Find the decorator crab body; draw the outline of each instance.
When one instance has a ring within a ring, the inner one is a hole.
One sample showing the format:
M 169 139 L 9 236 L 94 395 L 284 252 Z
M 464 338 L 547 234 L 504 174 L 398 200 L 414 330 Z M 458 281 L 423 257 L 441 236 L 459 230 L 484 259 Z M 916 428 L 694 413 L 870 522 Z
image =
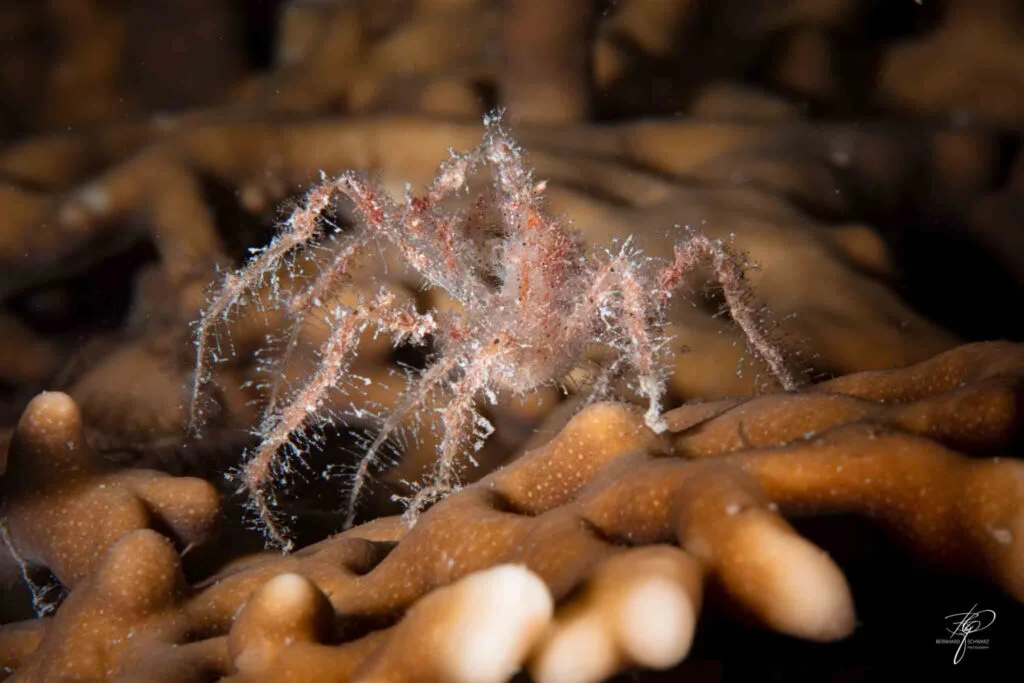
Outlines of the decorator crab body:
M 329 391 L 344 382 L 361 334 L 369 329 L 393 335 L 395 345 L 433 343 L 433 351 L 424 370 L 411 378 L 399 405 L 382 420 L 378 434 L 363 454 L 353 475 L 345 525 L 353 523 L 363 488 L 386 440 L 412 412 L 423 410 L 432 394 L 447 396 L 439 411 L 443 432 L 433 473 L 408 502 L 407 518 L 412 522 L 423 508 L 458 488 L 462 457 L 478 448 L 494 429 L 477 409 L 478 398 L 494 402 L 499 391 L 521 396 L 547 385 L 560 385 L 593 346 L 610 351 L 611 360 L 600 368 L 590 389 L 596 397 L 607 392 L 614 378 L 632 377 L 634 390 L 647 401 L 646 424 L 656 432 L 666 429 L 661 417 L 668 352 L 664 315 L 667 302 L 686 274 L 699 265 L 709 265 L 719 281 L 732 316 L 745 332 L 750 347 L 788 389 L 796 385 L 761 324 L 739 260 L 723 243 L 688 230 L 669 263 L 647 258 L 628 240 L 609 249 L 587 247 L 577 231 L 543 213 L 544 182 L 535 182 L 516 143 L 501 129 L 498 117 L 487 117 L 483 142 L 472 151 L 450 155 L 425 193 L 395 201 L 376 184 L 352 172 L 322 182 L 290 216 L 275 239 L 221 284 L 196 327 L 197 360 L 190 412 L 192 429 L 200 427 L 218 324 L 268 280 L 278 292 L 277 272 L 300 252 L 317 260 L 316 277 L 280 304 L 294 326 L 280 353 L 280 368 L 293 350 L 303 321 L 344 284 L 355 259 L 382 248 L 390 249 L 431 288 L 439 289 L 457 304 L 454 311 L 420 311 L 400 301 L 384 284 L 375 298 L 350 306 L 337 305 L 323 316 L 329 332 L 312 373 L 287 391 L 275 380 L 259 428 L 260 445 L 246 455 L 241 478 L 271 540 L 287 547 L 289 542 L 273 515 L 272 486 L 291 456 L 302 458 L 306 432 L 337 418 L 324 408 Z M 324 213 L 339 196 L 350 201 L 359 220 L 353 229 L 327 236 Z M 468 211 L 446 210 L 442 205 L 468 188 L 476 197 Z M 481 191 L 469 185 L 482 168 L 490 168 L 491 186 Z M 335 243 L 330 251 L 321 247 L 328 236 Z

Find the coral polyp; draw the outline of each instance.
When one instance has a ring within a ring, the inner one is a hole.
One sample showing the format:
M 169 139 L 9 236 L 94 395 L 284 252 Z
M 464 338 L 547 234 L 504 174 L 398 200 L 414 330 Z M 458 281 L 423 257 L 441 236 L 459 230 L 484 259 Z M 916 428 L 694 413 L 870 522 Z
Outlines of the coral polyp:
M 718 281 L 730 314 L 745 334 L 749 346 L 787 390 L 796 385 L 766 327 L 745 276 L 743 260 L 724 243 L 687 229 L 667 262 L 647 257 L 629 240 L 607 247 L 587 245 L 569 222 L 550 217 L 544 210 L 545 182 L 535 179 L 518 144 L 502 129 L 499 115 L 485 118 L 485 133 L 480 146 L 445 160 L 425 192 L 394 200 L 379 184 L 356 172 L 346 172 L 315 187 L 285 222 L 276 238 L 220 284 L 196 328 L 197 355 L 189 419 L 194 433 L 200 429 L 220 325 L 238 307 L 256 301 L 255 290 L 269 283 L 270 305 L 283 311 L 292 328 L 279 354 L 281 368 L 294 351 L 301 326 L 314 309 L 326 308 L 327 334 L 314 369 L 290 390 L 273 383 L 258 431 L 259 444 L 246 455 L 240 478 L 271 541 L 288 548 L 287 536 L 274 517 L 272 486 L 287 457 L 303 457 L 301 434 L 339 418 L 328 407 L 329 392 L 344 382 L 366 331 L 392 335 L 395 344 L 433 344 L 425 369 L 411 376 L 400 402 L 384 419 L 356 465 L 345 515 L 346 527 L 353 523 L 368 477 L 381 458 L 381 448 L 407 417 L 426 408 L 430 396 L 445 395 L 438 414 L 442 432 L 433 471 L 407 502 L 406 518 L 411 524 L 422 510 L 458 488 L 462 463 L 494 430 L 478 408 L 478 400 L 495 401 L 499 393 L 523 397 L 543 387 L 561 384 L 596 346 L 609 352 L 589 389 L 595 398 L 604 395 L 615 380 L 625 378 L 647 403 L 645 423 L 657 433 L 667 429 L 661 417 L 670 351 L 665 319 L 666 306 L 687 275 L 699 267 L 708 267 Z M 420 311 L 382 284 L 378 294 L 349 305 L 337 303 L 357 259 L 387 249 L 422 279 L 425 287 L 439 289 L 458 305 L 453 309 Z M 279 274 L 300 257 L 314 261 L 316 274 L 297 289 L 278 283 Z M 349 231 L 334 230 L 325 215 L 339 197 L 348 200 L 358 221 Z M 477 189 L 476 177 L 488 170 L 490 187 Z M 451 210 L 447 205 L 468 199 L 469 210 Z

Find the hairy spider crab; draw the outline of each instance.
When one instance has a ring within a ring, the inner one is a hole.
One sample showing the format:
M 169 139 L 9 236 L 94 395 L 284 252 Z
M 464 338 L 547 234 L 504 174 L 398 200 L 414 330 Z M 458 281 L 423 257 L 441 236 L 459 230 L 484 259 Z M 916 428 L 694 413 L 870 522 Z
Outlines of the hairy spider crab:
M 424 193 L 397 201 L 361 174 L 348 171 L 313 188 L 282 226 L 277 236 L 242 268 L 225 276 L 196 325 L 196 363 L 189 411 L 190 427 L 196 434 L 203 420 L 203 395 L 216 353 L 216 328 L 287 260 L 329 238 L 338 241 L 307 286 L 276 301 L 291 321 L 293 331 L 280 352 L 283 358 L 292 352 L 303 319 L 344 282 L 353 261 L 385 243 L 431 287 L 440 288 L 462 306 L 459 313 L 420 312 L 398 301 L 384 286 L 376 297 L 351 306 L 336 305 L 324 315 L 330 331 L 320 350 L 317 366 L 300 384 L 285 392 L 275 380 L 258 430 L 259 444 L 245 455 L 239 477 L 271 542 L 288 549 L 291 544 L 274 513 L 273 484 L 289 457 L 302 457 L 300 433 L 335 419 L 324 406 L 329 391 L 344 379 L 362 333 L 371 328 L 394 336 L 394 344 L 432 342 L 434 351 L 425 369 L 410 379 L 400 403 L 383 421 L 355 468 L 344 523 L 351 526 L 369 474 L 380 458 L 381 447 L 406 416 L 423 408 L 432 392 L 445 392 L 448 400 L 439 410 L 443 430 L 432 474 L 408 501 L 407 518 L 411 524 L 422 509 L 458 488 L 461 458 L 482 443 L 493 429 L 476 407 L 480 398 L 492 401 L 499 390 L 522 396 L 541 387 L 561 382 L 594 344 L 611 350 L 612 360 L 602 371 L 591 391 L 602 393 L 612 377 L 629 372 L 637 393 L 647 401 L 646 423 L 657 432 L 667 428 L 661 418 L 668 350 L 664 314 L 667 302 L 686 274 L 698 265 L 710 265 L 732 315 L 744 332 L 750 346 L 788 390 L 795 386 L 780 352 L 760 323 L 741 260 L 723 243 L 692 231 L 674 247 L 674 259 L 667 263 L 643 256 L 628 240 L 612 250 L 587 247 L 573 228 L 546 215 L 542 205 L 545 183 L 535 181 L 516 142 L 501 128 L 500 115 L 486 116 L 483 143 L 465 154 L 452 152 Z M 497 224 L 481 224 L 480 212 L 444 212 L 440 203 L 466 189 L 469 177 L 489 167 L 493 188 L 480 196 Z M 351 230 L 330 235 L 323 214 L 339 196 L 349 199 L 360 222 Z

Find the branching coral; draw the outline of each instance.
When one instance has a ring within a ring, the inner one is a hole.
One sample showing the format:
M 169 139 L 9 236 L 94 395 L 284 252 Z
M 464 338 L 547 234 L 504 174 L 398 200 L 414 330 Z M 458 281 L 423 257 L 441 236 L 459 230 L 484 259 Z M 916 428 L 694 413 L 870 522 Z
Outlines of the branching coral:
M 639 411 L 600 403 L 561 429 L 580 403 L 548 385 L 521 407 L 510 390 L 474 407 L 497 431 L 476 457 L 481 475 L 529 443 L 548 445 L 429 511 L 412 534 L 398 518 L 381 519 L 288 556 L 242 558 L 206 579 L 205 561 L 259 540 L 237 531 L 211 550 L 184 551 L 211 536 L 219 512 L 211 485 L 124 467 L 156 466 L 216 479 L 253 441 L 252 426 L 316 370 L 338 306 L 354 311 L 375 300 L 383 284 L 405 312 L 466 319 L 457 301 L 375 251 L 305 316 L 276 304 L 304 294 L 342 240 L 365 228 L 346 201 L 331 200 L 320 219 L 325 238 L 282 260 L 215 333 L 233 354 L 215 365 L 203 439 L 184 436 L 194 358 L 187 337 L 215 268 L 237 268 L 246 247 L 260 243 L 318 176 L 356 167 L 379 174 L 366 186 L 400 199 L 405 181 L 427 185 L 445 149 L 475 146 L 484 110 L 504 106 L 544 187 L 544 216 L 571 216 L 585 249 L 624 241 L 664 264 L 676 258 L 667 226 L 687 223 L 763 267 L 746 273 L 807 381 L 918 362 L 967 338 L 1021 337 L 1006 297 L 1021 293 L 1021 191 L 1020 4 L 1004 0 L 883 3 L 865 0 L 743 2 L 463 0 L 288 0 L 261 3 L 59 0 L 4 5 L 0 123 L 0 264 L 0 471 L 4 538 L 0 582 L 17 574 L 71 591 L 36 594 L 56 615 L 0 628 L 0 675 L 27 680 L 506 680 L 522 665 L 538 680 L 596 680 L 633 666 L 663 668 L 684 657 L 724 669 L 726 679 L 840 678 L 806 673 L 819 655 L 841 669 L 853 655 L 881 662 L 886 650 L 924 668 L 905 634 L 930 633 L 953 591 L 1001 601 L 990 654 L 1013 659 L 1003 639 L 1022 611 L 994 588 L 906 567 L 904 555 L 990 580 L 1020 599 L 1021 348 L 1011 344 L 972 345 L 902 370 L 840 377 L 800 392 L 743 399 L 766 389 L 767 368 L 750 355 L 710 267 L 692 271 L 664 312 L 664 334 L 689 351 L 665 367 L 666 405 L 701 397 L 664 416 L 668 432 L 653 437 Z M 403 362 L 434 363 L 373 334 L 367 327 L 346 379 L 370 385 L 325 396 L 324 414 L 400 412 Z M 403 457 L 379 478 L 394 483 L 420 479 L 434 465 L 445 393 L 414 413 L 419 442 L 402 433 L 378 455 Z M 337 481 L 314 478 L 280 501 L 303 544 L 341 526 Z M 853 620 L 849 591 L 828 558 L 792 529 L 832 552 L 857 596 L 857 637 L 839 647 L 806 646 L 720 618 L 723 606 L 779 631 L 820 640 L 839 636 Z M 456 192 L 439 209 L 458 226 L 501 227 L 498 191 L 474 206 Z M 288 343 L 300 323 L 296 348 L 269 386 L 260 363 L 268 337 Z M 330 434 L 312 474 L 352 474 L 320 463 L 350 463 L 351 434 Z M 568 383 L 586 388 L 621 350 L 613 349 L 572 370 Z M 0 620 L 26 615 L 27 592 L 1 582 Z M 851 562 L 848 524 L 880 542 Z M 365 494 L 360 516 L 377 512 L 394 487 L 380 486 Z M 379 421 L 349 421 L 364 453 Z M 769 670 L 792 648 L 801 653 L 783 676 Z M 878 624 L 899 600 L 900 626 Z M 906 609 L 913 593 L 927 609 Z
M 742 260 L 721 242 L 692 231 L 675 245 L 672 261 L 660 265 L 645 257 L 626 240 L 615 252 L 589 252 L 577 233 L 544 214 L 543 183 L 534 180 L 517 144 L 489 117 L 484 142 L 474 150 L 450 156 L 423 195 L 408 194 L 401 204 L 352 172 L 317 186 L 285 223 L 280 234 L 242 269 L 226 277 L 197 326 L 197 359 L 191 408 L 192 427 L 197 430 L 203 418 L 203 391 L 216 358 L 216 328 L 266 280 L 274 293 L 281 287 L 276 276 L 293 252 L 322 246 L 327 239 L 322 217 L 336 195 L 351 201 L 362 225 L 337 237 L 308 286 L 276 302 L 293 322 L 282 351 L 282 365 L 287 364 L 307 315 L 339 290 L 357 257 L 386 245 L 430 287 L 441 290 L 458 304 L 461 311 L 418 313 L 385 291 L 354 306 L 334 305 L 323 318 L 330 332 L 320 351 L 320 364 L 290 392 L 275 380 L 260 428 L 261 444 L 246 457 L 242 480 L 273 543 L 289 545 L 275 518 L 270 490 L 277 470 L 288 468 L 281 452 L 302 460 L 308 430 L 333 422 L 325 399 L 344 380 L 362 333 L 369 328 L 394 336 L 394 344 L 421 344 L 433 336 L 437 351 L 427 367 L 409 386 L 400 405 L 383 419 L 379 433 L 357 464 L 345 526 L 353 522 L 362 489 L 383 445 L 410 413 L 421 411 L 431 395 L 443 392 L 448 401 L 440 411 L 443 431 L 433 475 L 408 502 L 410 523 L 426 507 L 458 488 L 460 461 L 469 449 L 478 450 L 494 428 L 475 408 L 479 396 L 494 402 L 499 391 L 522 397 L 538 389 L 563 382 L 588 349 L 605 346 L 614 355 L 600 371 L 593 390 L 600 397 L 614 378 L 627 372 L 635 376 L 635 391 L 648 401 L 646 424 L 658 432 L 666 428 L 661 418 L 668 339 L 664 332 L 665 306 L 687 276 L 706 266 L 722 289 L 730 315 L 742 329 L 752 352 L 769 368 L 784 388 L 795 389 L 796 382 L 762 319 L 745 278 Z M 494 188 L 481 191 L 467 214 L 445 213 L 442 202 L 468 187 L 479 167 L 491 167 Z
M 3 541 L 20 565 L 27 581 L 34 568 L 47 568 L 65 587 L 72 587 L 94 571 L 112 544 L 125 534 L 136 529 L 158 528 L 183 548 L 208 541 L 218 524 L 219 496 L 213 485 L 201 479 L 173 477 L 158 471 L 117 468 L 94 452 L 86 441 L 79 409 L 70 397 L 57 391 L 38 395 L 27 407 L 12 438 L 5 472 L 0 482 L 0 498 L 3 502 Z M 52 609 L 42 588 L 36 595 L 38 610 Z
M 17 669 L 19 679 L 45 681 L 104 680 L 192 680 L 223 670 L 225 656 L 224 639 L 205 640 L 191 645 L 185 644 L 190 624 L 181 615 L 181 603 L 188 593 L 179 555 L 167 538 L 148 528 L 127 532 L 112 545 L 102 559 L 72 592 L 48 627 L 41 647 L 52 648 L 51 657 L 30 659 Z
M 1018 345 L 995 343 L 961 347 L 916 367 L 850 376 L 797 393 L 684 407 L 666 415 L 668 434 L 653 434 L 639 409 L 605 402 L 587 407 L 546 444 L 432 507 L 411 530 L 397 518 L 381 518 L 286 556 L 267 554 L 241 560 L 189 589 L 181 581 L 179 562 L 168 543 L 149 530 L 133 531 L 118 541 L 89 577 L 78 584 L 44 633 L 18 625 L 0 629 L 0 647 L 25 681 L 60 681 L 71 671 L 98 680 L 183 680 L 224 675 L 235 681 L 441 680 L 503 681 L 524 664 L 537 681 L 598 681 L 630 666 L 667 668 L 687 655 L 710 581 L 733 608 L 772 630 L 812 640 L 841 639 L 854 628 L 854 606 L 845 577 L 830 557 L 798 534 L 785 518 L 846 511 L 871 519 L 930 565 L 985 577 L 1024 602 L 1024 465 L 1018 459 L 979 457 L 1020 442 L 1024 420 L 1020 399 L 1024 353 Z M 97 626 L 135 624 L 131 639 Z

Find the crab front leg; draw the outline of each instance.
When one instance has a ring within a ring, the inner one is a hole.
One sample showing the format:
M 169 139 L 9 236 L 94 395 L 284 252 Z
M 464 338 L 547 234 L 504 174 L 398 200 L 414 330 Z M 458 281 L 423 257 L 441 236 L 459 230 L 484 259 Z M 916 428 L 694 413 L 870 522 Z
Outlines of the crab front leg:
M 649 290 L 649 284 L 640 281 L 633 269 L 623 269 L 619 274 L 621 293 L 621 312 L 620 323 L 627 336 L 629 357 L 638 374 L 638 393 L 648 399 L 648 408 L 644 419 L 649 428 L 658 434 L 666 431 L 668 427 L 662 417 L 665 383 L 664 368 L 658 357 L 665 341 L 665 336 L 656 330 L 662 325 L 662 308 Z
M 660 356 L 664 342 L 664 335 L 659 332 L 662 322 L 662 307 L 650 286 L 637 270 L 640 266 L 633 259 L 633 253 L 626 244 L 621 253 L 597 267 L 590 276 L 590 285 L 566 321 L 562 333 L 561 347 L 567 349 L 581 348 L 590 340 L 597 338 L 618 351 L 620 357 L 613 362 L 615 373 L 623 360 L 629 361 L 637 373 L 639 393 L 648 400 L 648 408 L 645 418 L 647 425 L 656 432 L 663 432 L 667 427 L 661 417 L 662 401 L 665 391 L 664 371 Z M 602 322 L 605 330 L 599 329 Z
M 459 457 L 466 445 L 472 442 L 475 436 L 480 439 L 472 444 L 475 451 L 493 428 L 487 420 L 477 412 L 475 403 L 476 395 L 488 385 L 488 366 L 486 359 L 479 359 L 468 367 L 465 375 L 454 385 L 452 399 L 441 412 L 444 435 L 438 449 L 439 455 L 428 482 L 416 492 L 409 502 L 403 519 L 410 527 L 415 524 L 421 512 L 435 502 L 459 489 Z
M 193 374 L 193 382 L 188 409 L 188 433 L 198 436 L 205 418 L 203 404 L 205 396 L 204 390 L 212 378 L 210 365 L 215 362 L 216 354 L 213 348 L 215 329 L 244 298 L 259 287 L 265 277 L 278 268 L 286 253 L 314 238 L 316 230 L 307 231 L 289 223 L 285 231 L 276 238 L 257 256 L 236 272 L 228 273 L 207 307 L 201 314 L 195 332 L 196 359 Z
M 310 286 L 292 296 L 287 305 L 289 316 L 292 321 L 282 350 L 276 362 L 276 371 L 272 380 L 264 415 L 270 415 L 277 411 L 282 385 L 285 379 L 285 371 L 297 347 L 302 329 L 309 314 L 316 308 L 322 305 L 324 299 L 348 274 L 352 261 L 361 252 L 365 242 L 353 235 L 335 254 L 330 265 L 321 272 Z
M 252 508 L 257 514 L 271 542 L 288 551 L 292 544 L 275 518 L 269 491 L 280 465 L 277 455 L 285 448 L 291 448 L 297 456 L 299 451 L 294 441 L 296 435 L 322 416 L 325 400 L 331 389 L 340 384 L 344 373 L 355 354 L 362 331 L 371 324 L 395 334 L 400 341 L 406 338 L 418 344 L 437 327 L 433 317 L 394 307 L 394 294 L 382 292 L 371 304 L 338 313 L 340 319 L 321 349 L 321 360 L 315 372 L 277 413 L 265 417 L 261 432 L 261 441 L 255 451 L 248 456 L 242 470 L 242 484 L 250 495 Z
M 261 440 L 255 451 L 247 454 L 242 471 L 242 485 L 249 494 L 251 509 L 255 512 L 270 543 L 279 546 L 286 552 L 291 549 L 292 543 L 274 514 L 271 488 L 278 464 L 278 452 L 285 447 L 291 447 L 296 456 L 301 450 L 293 444 L 293 438 L 321 408 L 323 402 L 330 389 L 338 384 L 356 348 L 360 333 L 368 323 L 367 314 L 357 311 L 347 314 L 332 332 L 321 348 L 321 361 L 313 375 L 297 393 L 277 413 L 265 415 L 261 429 Z
M 188 432 L 197 436 L 202 426 L 204 389 L 211 379 L 212 346 L 215 328 L 248 294 L 258 288 L 266 276 L 271 275 L 272 296 L 276 301 L 278 293 L 278 280 L 273 275 L 289 253 L 306 245 L 321 236 L 320 217 L 338 194 L 349 196 L 362 214 L 368 218 L 385 216 L 391 205 L 377 193 L 372 192 L 352 174 L 345 174 L 319 185 L 307 194 L 305 204 L 291 214 L 276 237 L 241 269 L 227 275 L 207 308 L 202 314 L 196 328 L 196 357 L 191 396 L 188 408 Z
M 389 413 L 376 437 L 362 457 L 357 465 L 347 503 L 343 528 L 350 528 L 355 520 L 359 499 L 369 477 L 370 468 L 377 463 L 380 448 L 411 412 L 423 406 L 431 393 L 447 379 L 456 366 L 455 357 L 445 357 L 428 368 L 398 405 Z

